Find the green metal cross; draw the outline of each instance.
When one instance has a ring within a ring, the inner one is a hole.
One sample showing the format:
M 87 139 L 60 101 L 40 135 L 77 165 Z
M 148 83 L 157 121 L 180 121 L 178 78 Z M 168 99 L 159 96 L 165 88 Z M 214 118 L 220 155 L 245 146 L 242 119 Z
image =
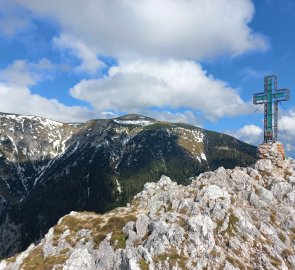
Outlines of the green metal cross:
M 272 75 L 264 77 L 264 92 L 260 93 L 254 94 L 253 99 L 253 104 L 264 104 L 264 142 L 272 142 L 277 141 L 278 125 L 278 102 L 290 100 L 290 93 L 289 89 L 277 89 L 277 76 Z

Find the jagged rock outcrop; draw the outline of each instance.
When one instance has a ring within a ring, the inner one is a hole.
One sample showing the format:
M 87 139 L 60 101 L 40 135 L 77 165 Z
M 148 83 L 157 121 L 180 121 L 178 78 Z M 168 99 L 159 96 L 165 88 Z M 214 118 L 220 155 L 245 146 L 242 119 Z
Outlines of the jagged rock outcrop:
M 221 167 L 214 171 L 201 174 L 192 180 L 190 185 L 186 186 L 179 185 L 164 175 L 157 183 L 146 183 L 142 192 L 136 195 L 131 203 L 126 206 L 101 215 L 89 212 L 73 212 L 59 220 L 58 224 L 52 228 L 38 245 L 32 245 L 24 252 L 0 263 L 0 270 L 33 269 L 130 269 L 134 270 L 145 269 L 250 269 L 295 269 L 295 161 L 291 159 L 285 160 L 274 143 L 270 146 L 273 153 L 269 153 L 250 167 L 229 169 Z

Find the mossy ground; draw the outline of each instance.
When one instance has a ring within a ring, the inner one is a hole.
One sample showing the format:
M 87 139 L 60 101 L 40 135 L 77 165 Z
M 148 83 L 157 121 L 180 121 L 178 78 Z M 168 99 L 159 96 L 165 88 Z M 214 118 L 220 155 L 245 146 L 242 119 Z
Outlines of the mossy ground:
M 228 227 L 226 231 L 224 232 L 227 232 L 230 236 L 234 235 L 234 233 L 236 229 L 236 224 L 239 220 L 240 219 L 233 214 L 232 212 L 229 217 Z
M 62 254 L 59 256 L 50 256 L 45 258 L 41 246 L 38 247 L 31 251 L 30 255 L 26 258 L 24 260 L 21 265 L 21 269 L 26 270 L 49 270 L 53 269 L 53 267 L 60 264 L 61 265 L 68 259 L 68 255 Z
M 64 217 L 61 222 L 54 227 L 53 245 L 57 246 L 60 236 L 67 230 L 71 231 L 70 232 L 66 237 L 66 239 L 72 247 L 76 245 L 78 239 L 75 238 L 75 235 L 79 230 L 86 229 L 93 231 L 94 229 L 94 231 L 98 228 L 99 228 L 103 221 L 103 219 L 99 216 L 91 214 L 91 215 L 85 213 L 83 214 L 88 217 L 87 218 L 86 220 L 80 217 L 73 216 L 69 215 Z
M 155 263 L 159 263 L 167 260 L 169 263 L 169 265 L 171 268 L 177 264 L 178 264 L 181 269 L 187 269 L 185 265 L 188 260 L 188 257 L 186 257 L 177 253 L 176 249 L 172 249 L 162 254 L 158 255 L 154 257 L 154 261 Z
M 148 262 L 144 259 L 141 259 L 139 262 L 139 266 L 141 270 L 149 270 L 149 266 Z
M 79 231 L 83 229 L 90 230 L 94 244 L 94 248 L 98 248 L 100 243 L 104 240 L 109 233 L 112 233 L 110 241 L 114 249 L 125 248 L 126 240 L 126 236 L 123 234 L 122 229 L 128 221 L 136 221 L 136 216 L 128 214 L 120 216 L 112 216 L 108 218 L 97 215 L 93 213 L 80 213 L 78 216 L 72 215 L 65 216 L 59 224 L 54 227 L 53 245 L 57 245 L 60 237 L 67 229 L 70 233 L 64 238 L 73 248 L 80 239 L 76 234 Z M 38 246 L 30 252 L 29 256 L 25 258 L 21 265 L 21 269 L 26 270 L 50 270 L 54 267 L 62 266 L 68 258 L 69 248 L 62 250 L 58 256 L 50 256 L 45 258 L 42 250 L 42 246 Z M 15 259 L 14 257 L 10 259 L 12 263 Z
M 77 244 L 80 239 L 76 234 L 79 231 L 83 229 L 89 230 L 91 233 L 91 237 L 94 243 L 94 248 L 98 248 L 100 243 L 106 238 L 108 234 L 112 233 L 110 241 L 115 249 L 120 248 L 124 248 L 126 241 L 126 236 L 123 234 L 122 229 L 128 221 L 136 221 L 136 216 L 127 214 L 120 216 L 112 216 L 108 218 L 92 214 L 89 215 L 84 213 L 83 215 L 73 216 L 69 215 L 64 217 L 60 223 L 54 227 L 53 245 L 57 245 L 60 237 L 66 230 L 69 230 L 69 234 L 65 238 L 68 243 L 73 247 Z
M 239 260 L 233 257 L 229 256 L 226 258 L 228 262 L 232 264 L 234 266 L 239 268 L 237 269 L 246 269 L 242 262 Z

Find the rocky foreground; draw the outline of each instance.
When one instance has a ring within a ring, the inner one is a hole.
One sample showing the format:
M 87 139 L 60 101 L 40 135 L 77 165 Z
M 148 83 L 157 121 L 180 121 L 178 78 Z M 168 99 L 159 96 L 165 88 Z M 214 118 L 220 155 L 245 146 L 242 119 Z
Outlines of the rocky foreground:
M 120 269 L 228 269 L 295 269 L 295 160 L 285 159 L 282 146 L 278 143 L 261 145 L 259 149 L 259 159 L 252 167 L 228 169 L 220 168 L 213 172 L 206 172 L 193 179 L 190 185 L 186 186 L 179 185 L 164 176 L 156 183 L 146 183 L 143 191 L 135 196 L 131 204 L 123 208 L 118 208 L 104 215 L 87 212 L 73 212 L 59 220 L 58 224 L 50 230 L 42 241 L 36 245 L 32 244 L 26 251 L 1 262 L 0 269 L 63 269 L 67 270 Z

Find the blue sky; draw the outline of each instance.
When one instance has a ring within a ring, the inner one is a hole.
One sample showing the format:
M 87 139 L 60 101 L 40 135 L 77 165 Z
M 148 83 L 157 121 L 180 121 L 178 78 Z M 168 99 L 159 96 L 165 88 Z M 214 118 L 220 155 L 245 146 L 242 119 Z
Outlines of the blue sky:
M 212 130 L 229 133 L 255 145 L 262 141 L 262 111 L 252 115 L 256 108 L 252 104 L 252 95 L 263 90 L 263 76 L 270 74 L 277 74 L 280 87 L 294 89 L 295 51 L 295 35 L 292 28 L 295 24 L 295 2 L 291 0 L 263 0 L 259 1 L 241 0 L 202 1 L 198 0 L 146 0 L 142 1 L 130 0 L 105 1 L 101 0 L 78 1 L 60 0 L 45 1 L 29 0 L 0 0 L 0 111 L 25 114 L 35 114 L 66 122 L 85 121 L 92 118 L 102 118 L 131 113 L 138 113 L 169 121 L 191 123 Z M 295 150 L 295 104 L 294 99 L 284 104 L 286 110 L 281 110 L 280 127 L 283 125 L 286 132 L 280 133 L 280 138 L 291 152 Z

